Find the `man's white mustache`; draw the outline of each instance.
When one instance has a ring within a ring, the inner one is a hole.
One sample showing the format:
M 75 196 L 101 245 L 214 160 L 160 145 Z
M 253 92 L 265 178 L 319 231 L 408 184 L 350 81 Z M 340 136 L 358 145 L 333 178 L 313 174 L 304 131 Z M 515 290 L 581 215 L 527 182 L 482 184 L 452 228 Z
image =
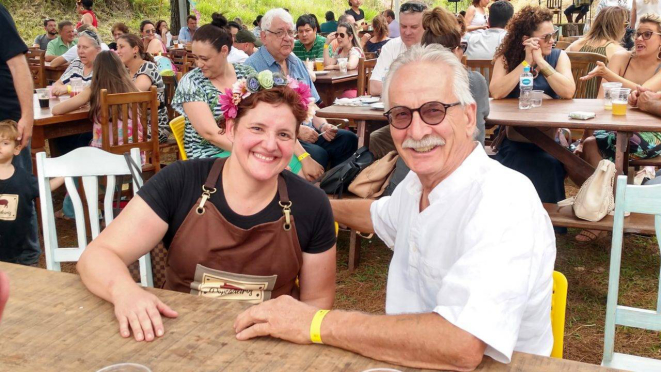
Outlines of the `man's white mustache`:
M 445 146 L 445 141 L 441 137 L 430 135 L 424 137 L 420 141 L 409 138 L 406 139 L 402 145 L 403 148 L 421 148 L 437 146 Z

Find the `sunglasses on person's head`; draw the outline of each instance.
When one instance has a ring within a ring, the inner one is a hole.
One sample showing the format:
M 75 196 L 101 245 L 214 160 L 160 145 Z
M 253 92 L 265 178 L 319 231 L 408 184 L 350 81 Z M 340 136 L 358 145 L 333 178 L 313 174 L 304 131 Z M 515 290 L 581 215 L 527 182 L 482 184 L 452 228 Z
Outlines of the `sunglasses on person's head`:
M 642 36 L 642 39 L 645 40 L 649 40 L 654 34 L 661 35 L 661 33 L 659 33 L 651 31 L 647 30 L 649 31 L 640 32 L 636 32 L 635 35 L 635 39 Z
M 412 109 L 405 106 L 395 106 L 385 113 L 383 114 L 388 120 L 390 125 L 397 129 L 405 129 L 409 127 L 412 121 L 413 115 L 414 112 L 418 112 L 422 121 L 429 125 L 438 125 L 443 121 L 449 108 L 460 105 L 460 102 L 449 104 L 436 101 L 432 101 L 423 104 L 418 109 Z
M 400 8 L 400 13 L 411 12 L 424 12 L 426 9 L 426 5 L 413 2 L 414 3 L 406 3 L 401 5 Z

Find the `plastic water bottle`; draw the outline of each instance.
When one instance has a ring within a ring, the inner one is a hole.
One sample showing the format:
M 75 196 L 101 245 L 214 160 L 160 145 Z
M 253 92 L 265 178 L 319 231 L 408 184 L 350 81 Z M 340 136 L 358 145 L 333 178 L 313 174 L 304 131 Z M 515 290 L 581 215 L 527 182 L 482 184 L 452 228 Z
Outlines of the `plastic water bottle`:
M 530 67 L 524 60 L 524 72 L 520 76 L 520 82 L 519 87 L 520 91 L 519 104 L 519 109 L 531 109 L 531 98 L 533 87 L 533 77 L 530 71 Z

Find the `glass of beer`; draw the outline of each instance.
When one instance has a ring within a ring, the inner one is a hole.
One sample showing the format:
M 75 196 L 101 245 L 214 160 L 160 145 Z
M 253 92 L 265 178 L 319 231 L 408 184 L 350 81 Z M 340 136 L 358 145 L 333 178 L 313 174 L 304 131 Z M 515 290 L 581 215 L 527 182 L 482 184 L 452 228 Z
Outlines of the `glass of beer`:
M 40 89 L 36 89 L 37 98 L 38 98 L 40 106 L 40 108 L 48 108 L 49 106 L 50 97 L 50 93 L 48 88 L 38 88 Z
M 323 71 L 324 69 L 324 59 L 322 58 L 319 58 L 315 59 L 315 70 L 318 71 Z
M 621 116 L 626 115 L 627 109 L 628 96 L 629 96 L 631 89 L 627 88 L 615 88 L 610 90 L 610 95 L 612 103 L 612 114 L 614 115 Z
M 612 102 L 610 94 L 611 89 L 618 89 L 622 87 L 622 83 L 618 82 L 607 82 L 602 84 L 603 89 L 604 93 L 604 109 L 609 110 L 613 109 L 612 108 Z

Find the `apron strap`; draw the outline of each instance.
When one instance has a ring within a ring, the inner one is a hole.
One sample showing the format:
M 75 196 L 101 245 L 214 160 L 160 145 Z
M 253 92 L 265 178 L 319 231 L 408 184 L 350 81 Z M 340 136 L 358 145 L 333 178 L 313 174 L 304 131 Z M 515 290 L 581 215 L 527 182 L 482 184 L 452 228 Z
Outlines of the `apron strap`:
M 210 189 L 215 189 L 219 179 L 222 170 L 226 159 L 224 158 L 217 158 L 214 162 L 210 172 L 206 181 L 204 185 L 207 189 L 212 190 Z

